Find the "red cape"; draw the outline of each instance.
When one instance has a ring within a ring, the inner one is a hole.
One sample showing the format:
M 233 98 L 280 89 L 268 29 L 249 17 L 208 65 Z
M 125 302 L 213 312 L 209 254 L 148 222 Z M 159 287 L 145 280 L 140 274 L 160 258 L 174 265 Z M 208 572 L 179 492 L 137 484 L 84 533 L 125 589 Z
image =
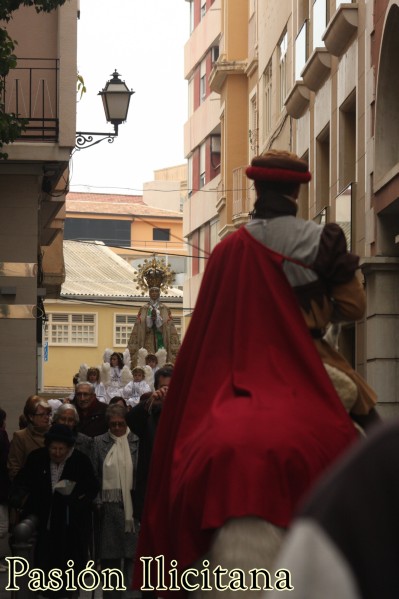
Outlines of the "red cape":
M 165 568 L 169 569 L 171 560 L 177 560 L 179 569 L 191 565 L 207 551 L 214 531 L 230 518 L 248 515 L 258 516 L 284 528 L 288 525 L 299 501 L 322 471 L 356 438 L 355 430 L 328 377 L 300 312 L 297 301 L 281 267 L 284 258 L 259 243 L 242 227 L 216 246 L 208 262 L 194 313 L 179 354 L 156 436 L 135 569 L 135 588 L 141 577 L 140 557 L 165 555 Z

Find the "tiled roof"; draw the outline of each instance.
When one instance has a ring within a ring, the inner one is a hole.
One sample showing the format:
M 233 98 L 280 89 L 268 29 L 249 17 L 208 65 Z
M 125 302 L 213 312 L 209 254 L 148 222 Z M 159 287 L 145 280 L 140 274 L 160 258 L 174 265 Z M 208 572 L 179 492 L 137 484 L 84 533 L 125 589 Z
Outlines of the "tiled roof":
M 66 200 L 66 213 L 92 213 L 136 216 L 152 216 L 176 218 L 182 219 L 182 213 L 150 206 L 144 203 L 142 196 L 103 194 L 81 193 L 68 193 Z
M 72 241 L 64 241 L 64 255 L 66 274 L 66 278 L 61 290 L 61 298 L 85 297 L 106 298 L 126 298 L 141 297 L 141 291 L 134 281 L 137 271 L 126 261 L 100 242 L 92 242 L 88 243 Z M 162 293 L 162 297 L 181 298 L 183 294 L 181 290 L 171 287 L 166 293 Z

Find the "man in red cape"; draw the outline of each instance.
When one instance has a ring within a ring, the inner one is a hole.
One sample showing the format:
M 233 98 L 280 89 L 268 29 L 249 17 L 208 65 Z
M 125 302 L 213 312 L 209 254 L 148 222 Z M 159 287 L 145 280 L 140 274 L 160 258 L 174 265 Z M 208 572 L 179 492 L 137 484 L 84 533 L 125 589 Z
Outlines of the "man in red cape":
M 246 516 L 258 517 L 282 528 L 287 527 L 300 500 L 325 468 L 356 439 L 355 429 L 326 373 L 292 288 L 283 270 L 287 257 L 267 247 L 256 239 L 243 227 L 216 246 L 208 262 L 193 316 L 178 357 L 157 432 L 135 567 L 135 589 L 142 583 L 143 559 L 164 555 L 165 568 L 169 569 L 172 559 L 180 572 L 205 555 L 212 542 L 215 531 L 231 519 Z M 311 177 L 301 161 L 290 157 L 288 164 L 277 170 L 277 176 L 291 177 L 296 189 Z

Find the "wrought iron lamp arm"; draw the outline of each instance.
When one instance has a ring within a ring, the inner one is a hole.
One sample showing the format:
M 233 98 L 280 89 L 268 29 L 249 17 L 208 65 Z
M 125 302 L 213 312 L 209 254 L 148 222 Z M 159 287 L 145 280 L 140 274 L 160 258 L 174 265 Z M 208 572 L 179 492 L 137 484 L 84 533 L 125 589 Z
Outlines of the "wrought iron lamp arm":
M 114 142 L 114 138 L 118 136 L 118 124 L 114 124 L 114 132 L 76 132 L 75 150 L 79 150 L 88 148 L 94 146 L 102 141 L 107 140 L 109 144 Z M 94 137 L 98 138 L 100 139 L 94 139 Z

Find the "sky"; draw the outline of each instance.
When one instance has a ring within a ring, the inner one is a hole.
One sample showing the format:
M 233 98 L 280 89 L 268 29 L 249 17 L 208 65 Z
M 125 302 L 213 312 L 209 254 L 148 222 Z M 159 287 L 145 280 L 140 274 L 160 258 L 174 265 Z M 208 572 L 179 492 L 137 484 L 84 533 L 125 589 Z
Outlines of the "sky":
M 72 158 L 70 190 L 98 193 L 142 194 L 143 183 L 154 180 L 153 171 L 159 169 L 185 163 L 183 144 L 183 127 L 187 117 L 187 83 L 184 78 L 184 46 L 189 36 L 189 3 L 184 0 L 80 0 L 80 19 L 78 23 L 78 71 L 83 77 L 87 91 L 77 105 L 77 131 L 102 132 L 113 131 L 113 126 L 106 122 L 101 97 L 97 95 L 116 69 L 127 86 L 135 92 L 131 98 L 127 121 L 119 127 L 119 135 L 111 145 L 105 140 L 96 146 L 75 151 Z

